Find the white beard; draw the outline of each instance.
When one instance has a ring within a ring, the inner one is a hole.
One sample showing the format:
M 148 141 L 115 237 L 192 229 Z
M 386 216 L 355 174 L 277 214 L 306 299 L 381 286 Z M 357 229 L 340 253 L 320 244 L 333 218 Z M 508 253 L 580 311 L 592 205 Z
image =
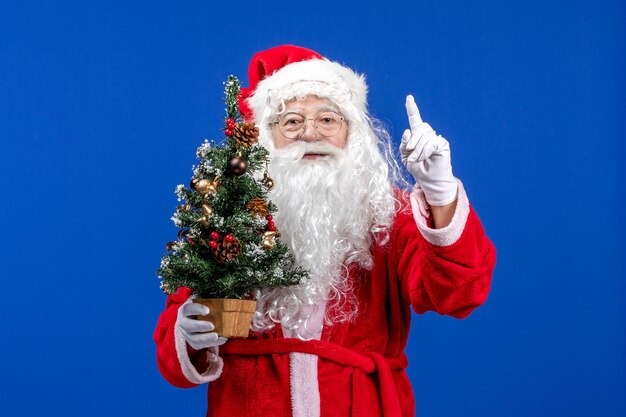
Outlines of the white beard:
M 297 264 L 309 270 L 312 281 L 320 281 L 317 287 L 321 290 L 327 290 L 329 278 L 340 273 L 340 268 L 354 248 L 349 239 L 361 240 L 368 235 L 371 221 L 364 206 L 367 196 L 360 194 L 355 182 L 353 163 L 342 150 L 331 145 L 297 142 L 285 150 L 278 150 L 273 158 L 270 173 L 277 183 L 277 189 L 270 194 L 270 199 L 279 207 L 275 217 L 275 222 L 281 234 L 281 240 L 288 245 L 296 259 Z M 301 159 L 305 153 L 322 153 L 330 155 L 312 160 Z
M 347 280 L 347 265 L 355 263 L 370 270 L 372 262 L 370 250 L 372 239 L 371 232 L 375 217 L 369 200 L 371 189 L 371 170 L 363 170 L 363 162 L 351 157 L 349 150 L 343 150 L 331 145 L 299 141 L 285 149 L 273 150 L 271 155 L 270 176 L 275 180 L 276 188 L 268 197 L 279 207 L 274 219 L 282 241 L 289 247 L 295 258 L 296 263 L 309 271 L 309 279 L 298 286 L 279 288 L 262 292 L 258 295 L 259 304 L 253 325 L 255 331 L 273 327 L 273 323 L 281 323 L 283 329 L 294 330 L 299 338 L 307 340 L 313 337 L 307 326 L 308 319 L 316 312 L 316 305 L 328 304 L 325 323 L 348 321 L 356 314 L 358 305 Z M 314 160 L 301 159 L 305 153 L 319 153 L 328 155 Z

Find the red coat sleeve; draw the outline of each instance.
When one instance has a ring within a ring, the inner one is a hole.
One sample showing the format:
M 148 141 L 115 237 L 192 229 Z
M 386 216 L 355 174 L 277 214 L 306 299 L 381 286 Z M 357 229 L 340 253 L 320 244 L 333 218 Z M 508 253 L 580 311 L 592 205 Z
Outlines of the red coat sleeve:
M 185 388 L 195 387 L 197 384 L 192 383 L 187 379 L 182 371 L 176 348 L 174 330 L 177 317 L 178 309 L 188 298 L 192 292 L 187 288 L 179 288 L 177 293 L 167 296 L 166 307 L 159 317 L 157 325 L 153 335 L 157 348 L 157 362 L 159 370 L 165 379 L 174 386 Z
M 397 271 L 402 287 L 403 293 L 409 300 L 415 312 L 422 314 L 427 311 L 433 311 L 458 318 L 465 318 L 478 306 L 485 302 L 490 289 L 492 275 L 496 259 L 495 247 L 486 236 L 478 217 L 471 206 L 461 236 L 453 243 L 447 246 L 437 246 L 428 242 L 418 229 L 411 210 L 398 214 L 395 226 L 394 251 L 397 255 Z

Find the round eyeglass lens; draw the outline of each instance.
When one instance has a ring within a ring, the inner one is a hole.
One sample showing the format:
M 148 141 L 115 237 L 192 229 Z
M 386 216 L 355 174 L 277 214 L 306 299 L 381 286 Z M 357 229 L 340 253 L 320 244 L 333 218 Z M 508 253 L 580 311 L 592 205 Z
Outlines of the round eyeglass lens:
M 313 120 L 313 124 L 319 135 L 327 137 L 337 134 L 340 130 L 342 125 L 343 119 L 339 114 L 329 111 L 319 113 L 314 119 L 305 119 L 305 117 L 297 113 L 289 113 L 282 116 L 278 122 L 278 126 L 281 133 L 287 138 L 292 139 L 299 137 L 304 131 L 306 126 L 307 120 Z

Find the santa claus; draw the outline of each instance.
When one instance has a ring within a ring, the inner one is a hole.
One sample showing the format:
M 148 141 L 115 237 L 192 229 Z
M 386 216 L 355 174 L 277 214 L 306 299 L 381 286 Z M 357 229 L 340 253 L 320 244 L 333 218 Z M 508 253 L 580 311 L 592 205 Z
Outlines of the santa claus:
M 255 295 L 258 303 L 248 340 L 228 340 L 215 334 L 212 323 L 194 319 L 209 312 L 207 307 L 191 302 L 190 289 L 183 288 L 169 297 L 155 332 L 159 368 L 166 379 L 176 386 L 190 387 L 209 382 L 207 416 L 414 416 L 413 392 L 405 370 L 407 363 L 405 352 L 412 310 L 418 313 L 433 311 L 462 319 L 487 299 L 496 252 L 483 230 L 460 181 L 453 176 L 448 142 L 422 120 L 412 95 L 406 98 L 409 127 L 401 137 L 400 158 L 417 183 L 409 193 L 393 157 L 388 134 L 369 116 L 366 106 L 367 87 L 363 76 L 306 48 L 284 45 L 254 55 L 249 70 L 249 87 L 242 90 L 240 109 L 244 117 L 255 122 L 260 130 L 259 142 L 271 151 L 270 172 L 277 185 L 269 198 L 279 207 L 274 220 L 299 265 L 310 271 L 310 279 L 299 286 L 260 291 Z

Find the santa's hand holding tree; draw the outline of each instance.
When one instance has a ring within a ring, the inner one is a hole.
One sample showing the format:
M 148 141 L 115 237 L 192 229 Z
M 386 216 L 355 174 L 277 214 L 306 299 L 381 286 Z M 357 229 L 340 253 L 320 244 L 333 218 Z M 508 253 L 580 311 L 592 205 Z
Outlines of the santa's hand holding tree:
M 172 294 L 182 287 L 193 292 L 178 311 L 175 331 L 192 349 L 199 350 L 220 346 L 231 336 L 248 337 L 251 315 L 256 309 L 255 292 L 262 289 L 299 284 L 306 275 L 304 270 L 295 266 L 286 246 L 276 239 L 278 234 L 272 215 L 276 208 L 266 195 L 275 186 L 267 171 L 268 157 L 267 150 L 258 144 L 258 130 L 253 123 L 241 121 L 237 97 L 240 93 L 240 82 L 232 75 L 225 84 L 226 111 L 223 146 L 205 141 L 197 150 L 198 165 L 194 166 L 194 175 L 188 188 L 181 184 L 175 189 L 181 202 L 172 219 L 179 229 L 178 240 L 167 243 L 168 253 L 163 256 L 158 273 L 161 279 L 161 288 L 168 294 Z

